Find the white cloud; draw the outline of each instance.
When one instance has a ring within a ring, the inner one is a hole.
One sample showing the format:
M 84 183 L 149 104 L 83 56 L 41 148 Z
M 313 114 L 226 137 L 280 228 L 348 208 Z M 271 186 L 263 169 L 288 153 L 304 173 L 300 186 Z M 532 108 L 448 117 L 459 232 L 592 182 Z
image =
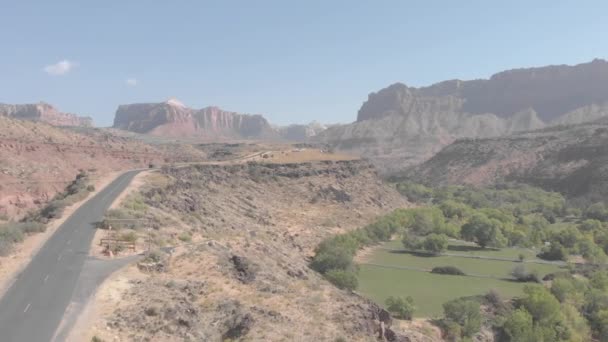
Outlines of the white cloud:
M 125 83 L 129 86 L 136 86 L 138 84 L 138 80 L 134 78 L 130 78 L 126 79 Z
M 47 65 L 49 66 L 44 67 L 44 71 L 50 75 L 56 76 L 63 75 L 67 73 L 77 66 L 77 64 L 68 60 L 64 60 L 60 61 L 55 64 Z

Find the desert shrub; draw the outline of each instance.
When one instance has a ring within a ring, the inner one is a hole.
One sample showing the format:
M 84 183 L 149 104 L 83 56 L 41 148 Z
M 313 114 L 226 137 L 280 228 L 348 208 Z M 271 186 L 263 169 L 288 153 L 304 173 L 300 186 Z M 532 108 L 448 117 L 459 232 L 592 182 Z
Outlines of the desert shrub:
M 463 271 L 456 267 L 452 266 L 441 266 L 437 267 L 434 267 L 431 271 L 431 273 L 439 274 L 454 275 L 466 275 Z
M 54 200 L 50 202 L 40 211 L 40 215 L 44 221 L 48 222 L 48 220 L 56 218 L 61 216 L 65 207 L 66 206 L 64 201 L 62 200 Z
M 131 231 L 123 233 L 120 235 L 120 239 L 132 243 L 136 242 L 137 238 L 137 236 L 135 232 Z
M 335 269 L 331 269 L 324 274 L 325 278 L 337 287 L 341 289 L 355 290 L 358 285 L 358 280 L 356 275 L 354 271 L 349 270 Z
M 21 231 L 26 234 L 38 233 L 43 232 L 46 230 L 46 225 L 39 222 L 33 222 L 29 221 L 27 222 L 21 222 L 16 224 Z
M 160 312 L 159 308 L 156 306 L 150 306 L 145 309 L 144 312 L 147 316 L 157 316 Z
M 24 237 L 22 230 L 18 228 L 15 224 L 10 223 L 0 226 L 0 255 L 7 255 L 11 251 L 13 246 L 15 243 L 23 241 Z
M 91 342 L 103 342 L 105 341 L 97 336 L 93 336 L 91 339 Z
M 95 190 L 95 186 L 93 185 L 88 185 L 86 189 L 89 192 L 94 192 Z
M 8 240 L 6 240 L 1 237 L 0 238 L 0 256 L 5 256 L 9 254 L 12 250 L 13 246 L 13 243 Z
M 110 209 L 106 212 L 105 216 L 108 218 L 115 219 L 127 219 L 132 218 L 127 212 L 121 209 Z
M 152 262 L 157 263 L 163 260 L 164 256 L 164 254 L 162 251 L 158 250 L 151 250 L 144 259 L 144 262 Z
M 148 207 L 143 198 L 141 195 L 131 195 L 124 201 L 122 206 L 128 210 L 134 212 L 144 212 L 146 211 Z
M 178 239 L 183 242 L 191 242 L 192 240 L 192 236 L 188 233 L 183 233 L 178 236 Z
M 11 242 L 19 242 L 23 241 L 24 237 L 23 231 L 18 223 L 10 223 L 0 226 L 0 239 L 2 239 Z

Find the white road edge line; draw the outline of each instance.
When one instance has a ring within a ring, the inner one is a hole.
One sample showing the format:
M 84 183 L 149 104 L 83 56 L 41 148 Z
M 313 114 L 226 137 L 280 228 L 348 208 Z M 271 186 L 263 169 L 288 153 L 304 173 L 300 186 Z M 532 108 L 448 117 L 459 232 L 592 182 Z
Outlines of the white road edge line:
M 28 304 L 24 310 L 24 313 L 26 313 L 29 309 L 31 305 L 31 303 L 28 303 Z

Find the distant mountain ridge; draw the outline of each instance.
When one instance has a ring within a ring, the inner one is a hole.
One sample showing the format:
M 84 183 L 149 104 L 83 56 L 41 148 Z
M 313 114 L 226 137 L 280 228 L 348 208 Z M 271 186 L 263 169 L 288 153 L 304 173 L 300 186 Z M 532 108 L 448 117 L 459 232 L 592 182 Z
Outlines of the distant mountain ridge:
M 56 126 L 76 126 L 89 127 L 93 125 L 93 120 L 89 117 L 85 117 L 74 114 L 61 112 L 51 105 L 43 102 L 41 102 L 34 104 L 4 104 L 0 103 L 0 116 L 4 116 L 16 119 L 43 122 Z
M 262 115 L 241 114 L 223 110 L 217 107 L 207 107 L 200 109 L 193 109 L 185 106 L 175 99 L 171 99 L 161 103 L 146 103 L 122 105 L 118 107 L 114 121 L 113 127 L 139 133 L 164 136 L 214 138 L 243 138 L 276 139 L 278 135 Z
M 467 81 L 455 80 L 445 81 L 426 87 L 416 88 L 397 83 L 369 95 L 368 100 L 361 106 L 355 123 L 331 128 L 320 134 L 318 139 L 339 149 L 354 151 L 370 158 L 386 172 L 390 173 L 421 162 L 429 158 L 444 146 L 459 138 L 472 137 L 493 137 L 555 125 L 580 123 L 608 116 L 608 62 L 597 59 L 591 62 L 572 66 L 563 65 L 511 70 L 498 73 L 488 79 Z
M 189 108 L 176 99 L 171 99 L 160 103 L 147 103 L 120 105 L 116 112 L 113 127 L 119 129 L 145 134 L 169 137 L 186 137 L 208 139 L 246 139 L 269 140 L 281 140 L 305 142 L 325 130 L 327 126 L 314 121 L 308 124 L 294 124 L 286 126 L 271 126 L 267 120 L 260 114 L 243 114 L 227 111 L 215 106 L 211 106 L 200 109 Z

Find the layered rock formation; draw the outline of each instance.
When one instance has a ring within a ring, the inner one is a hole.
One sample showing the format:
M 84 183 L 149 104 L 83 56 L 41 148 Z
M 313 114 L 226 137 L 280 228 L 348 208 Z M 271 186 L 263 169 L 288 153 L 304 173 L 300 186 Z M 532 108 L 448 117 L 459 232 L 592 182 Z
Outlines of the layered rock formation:
M 56 126 L 77 126 L 90 127 L 93 123 L 92 118 L 79 116 L 74 114 L 61 112 L 59 111 L 51 105 L 43 102 L 35 104 L 21 104 L 17 105 L 5 104 L 0 104 L 0 116 L 5 116 L 17 119 L 44 122 Z
M 134 132 L 163 136 L 178 137 L 221 138 L 243 138 L 262 139 L 277 138 L 278 134 L 274 131 L 264 117 L 260 115 L 249 115 L 226 111 L 216 107 L 207 107 L 199 110 L 186 107 L 177 100 L 173 99 L 162 103 L 149 103 L 122 105 L 118 107 L 114 121 L 113 127 Z
M 416 88 L 397 83 L 370 95 L 359 111 L 356 123 L 332 128 L 321 134 L 319 139 L 339 149 L 353 150 L 373 159 L 386 172 L 392 172 L 425 160 L 456 139 L 466 137 L 490 137 L 537 129 L 550 125 L 573 124 L 596 119 L 608 115 L 608 61 L 595 60 L 589 63 L 572 66 L 565 65 L 513 70 L 499 73 L 486 80 L 461 81 L 454 80 L 437 83 L 428 87 Z

